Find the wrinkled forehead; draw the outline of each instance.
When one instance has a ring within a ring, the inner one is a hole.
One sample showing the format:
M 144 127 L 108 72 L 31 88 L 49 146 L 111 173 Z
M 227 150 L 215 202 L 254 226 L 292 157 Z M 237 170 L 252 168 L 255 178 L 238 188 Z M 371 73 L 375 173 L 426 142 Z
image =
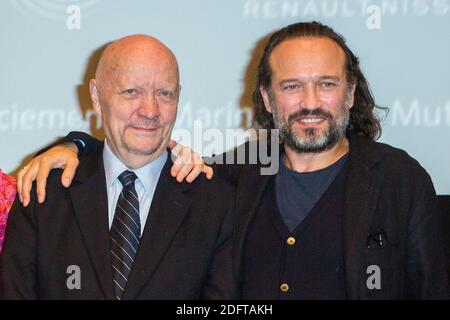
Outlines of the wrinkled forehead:
M 327 75 L 345 76 L 345 54 L 343 50 L 337 43 L 330 39 L 325 37 L 299 37 L 284 41 L 274 48 L 269 58 L 269 62 L 274 76 L 282 75 L 289 77 L 307 76 L 311 77 Z
M 142 86 L 162 85 L 167 86 L 174 87 L 178 86 L 179 80 L 177 65 L 167 59 L 144 59 L 122 58 L 124 59 L 117 60 L 112 64 L 109 70 L 109 77 L 106 77 L 105 81 L 111 81 L 111 84 L 119 85 L 132 84 Z

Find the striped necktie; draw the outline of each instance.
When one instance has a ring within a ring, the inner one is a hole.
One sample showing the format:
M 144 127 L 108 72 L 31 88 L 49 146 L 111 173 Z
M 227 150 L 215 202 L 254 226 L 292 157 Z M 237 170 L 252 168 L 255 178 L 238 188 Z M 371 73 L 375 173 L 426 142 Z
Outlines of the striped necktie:
M 116 299 L 120 300 L 127 282 L 139 244 L 141 225 L 140 227 L 139 202 L 134 183 L 137 178 L 135 173 L 127 170 L 120 174 L 118 178 L 122 184 L 123 188 L 118 200 L 112 225 L 110 232 L 113 281 L 114 292 Z

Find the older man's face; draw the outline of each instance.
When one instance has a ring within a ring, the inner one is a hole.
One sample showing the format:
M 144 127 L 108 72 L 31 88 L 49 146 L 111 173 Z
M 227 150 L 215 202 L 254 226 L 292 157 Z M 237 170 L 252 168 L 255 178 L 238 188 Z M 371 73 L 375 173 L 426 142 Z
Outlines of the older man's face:
M 101 83 L 97 80 L 97 94 L 105 132 L 109 145 L 115 154 L 128 165 L 133 157 L 152 158 L 153 154 L 158 155 L 166 148 L 176 117 L 179 89 L 178 72 L 176 63 L 172 57 L 162 52 L 155 52 L 137 49 L 119 56 L 111 60 L 112 65 L 102 77 Z
M 300 152 L 322 152 L 334 146 L 338 140 L 344 136 L 349 118 L 349 110 L 353 104 L 353 98 L 354 86 L 349 86 L 345 71 L 345 56 L 343 50 L 333 41 L 327 38 L 309 37 L 301 37 L 284 41 L 273 50 L 269 61 L 272 71 L 271 86 L 270 90 L 261 89 L 266 108 L 269 112 L 273 113 L 275 126 L 280 130 L 280 135 L 289 146 Z

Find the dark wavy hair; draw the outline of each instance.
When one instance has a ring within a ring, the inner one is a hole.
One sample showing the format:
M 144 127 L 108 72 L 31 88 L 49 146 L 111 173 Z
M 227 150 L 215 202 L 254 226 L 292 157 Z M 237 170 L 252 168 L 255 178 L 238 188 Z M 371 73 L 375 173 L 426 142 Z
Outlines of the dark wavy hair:
M 380 109 L 388 112 L 387 108 L 378 107 L 375 104 L 374 98 L 367 82 L 359 66 L 359 60 L 346 45 L 345 39 L 331 28 L 318 22 L 315 21 L 311 22 L 291 24 L 272 34 L 265 47 L 263 55 L 258 65 L 256 86 L 253 92 L 252 99 L 254 104 L 255 110 L 254 124 L 259 128 L 268 129 L 274 129 L 273 115 L 266 111 L 260 89 L 261 86 L 270 92 L 272 72 L 269 61 L 270 56 L 275 47 L 282 42 L 293 38 L 302 37 L 325 37 L 330 39 L 337 43 L 343 50 L 345 54 L 345 67 L 347 80 L 352 84 L 356 84 L 354 96 L 354 104 L 350 111 L 350 118 L 347 133 L 351 133 L 365 136 L 372 140 L 377 140 L 381 135 L 382 131 L 380 121 L 374 112 L 374 108 Z

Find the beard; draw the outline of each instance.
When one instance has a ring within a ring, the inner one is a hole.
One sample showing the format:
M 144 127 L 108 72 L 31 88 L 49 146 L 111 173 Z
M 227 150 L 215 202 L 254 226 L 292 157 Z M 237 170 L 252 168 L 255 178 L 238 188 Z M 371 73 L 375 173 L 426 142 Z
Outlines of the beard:
M 273 117 L 275 128 L 279 130 L 280 137 L 286 145 L 300 153 L 320 153 L 331 149 L 344 137 L 349 123 L 350 115 L 349 109 L 343 105 L 334 117 L 331 113 L 320 108 L 312 109 L 302 109 L 292 114 L 285 120 L 282 115 L 276 112 L 277 108 L 272 100 L 273 112 Z M 301 134 L 296 133 L 293 128 L 294 122 L 305 116 L 319 116 L 327 120 L 329 124 L 325 129 L 311 128 L 303 129 Z

